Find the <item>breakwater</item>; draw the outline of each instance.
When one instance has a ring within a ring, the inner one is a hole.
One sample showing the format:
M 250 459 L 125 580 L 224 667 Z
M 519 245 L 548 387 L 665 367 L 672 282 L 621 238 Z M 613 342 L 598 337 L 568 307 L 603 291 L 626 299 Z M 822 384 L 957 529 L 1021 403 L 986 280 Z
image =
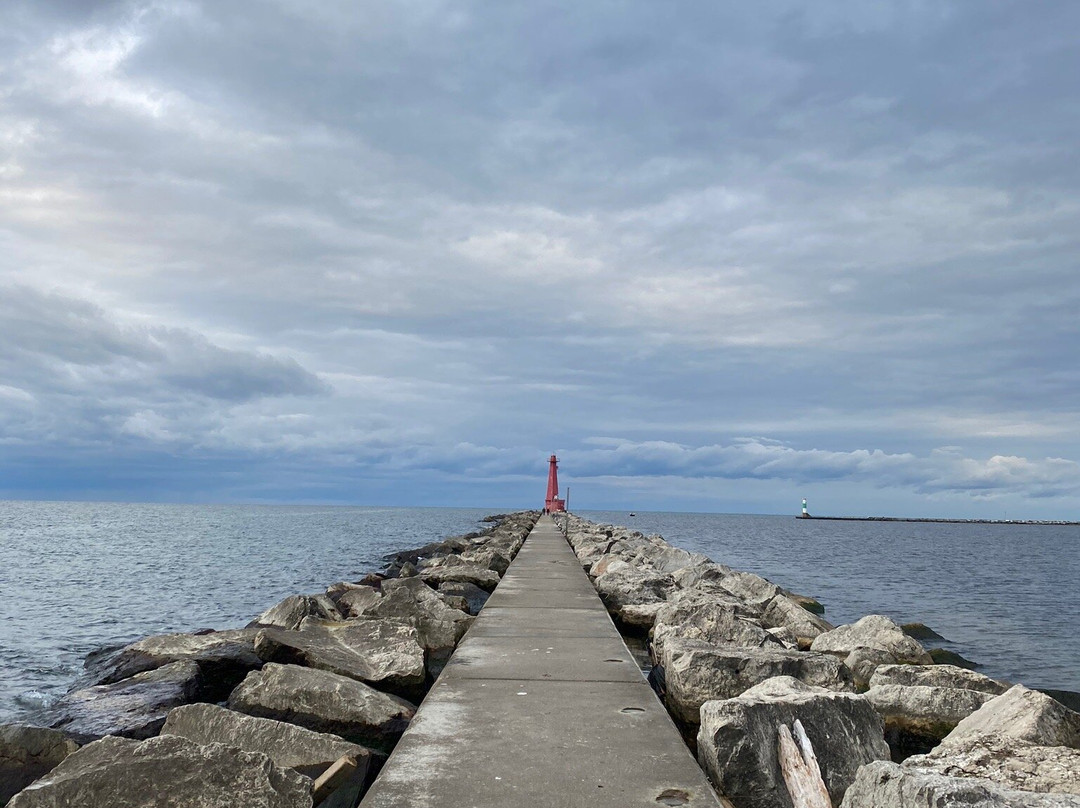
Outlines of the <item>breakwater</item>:
M 87 680 L 53 710 L 54 731 L 6 727 L 0 733 L 4 779 L 12 762 L 46 775 L 13 805 L 211 805 L 226 792 L 246 795 L 229 804 L 352 806 L 393 749 L 383 782 L 407 791 L 371 789 L 364 805 L 421 804 L 410 789 L 426 782 L 429 795 L 457 795 L 449 804 L 561 805 L 580 804 L 807 806 L 806 795 L 853 807 L 941 804 L 1078 806 L 1080 717 L 1044 695 L 928 659 L 926 649 L 886 617 L 868 616 L 844 627 L 828 624 L 821 604 L 746 573 L 631 530 L 564 516 L 563 527 L 577 563 L 591 578 L 558 586 L 556 546 L 550 533 L 525 539 L 536 513 L 504 516 L 494 530 L 391 555 L 384 572 L 329 586 L 324 594 L 289 597 L 240 630 L 149 638 L 87 659 Z M 669 753 L 679 773 L 662 786 L 633 755 L 664 733 L 640 676 L 624 679 L 630 655 L 573 601 L 598 597 L 622 630 L 648 650 L 651 683 L 689 744 L 719 794 L 685 768 L 688 752 Z M 548 677 L 565 686 L 591 686 L 591 699 L 530 700 L 530 687 L 544 688 Z M 437 763 L 456 777 L 457 791 L 440 792 L 443 778 L 429 776 Z M 623 686 L 638 694 L 634 703 L 612 697 Z M 593 801 L 573 790 L 584 782 L 597 790 Z M 470 773 L 492 777 L 470 792 Z M 523 574 L 505 579 L 512 564 Z
M 947 805 L 1014 806 L 1080 806 L 1080 716 L 1046 694 L 951 665 L 937 664 L 920 643 L 887 617 L 870 614 L 848 625 L 832 626 L 818 601 L 785 590 L 761 576 L 740 571 L 669 545 L 662 538 L 611 525 L 599 525 L 570 515 L 563 522 L 567 538 L 617 624 L 629 635 L 646 636 L 652 666 L 649 676 L 722 797 L 738 808 L 759 808 L 840 805 L 851 808 Z

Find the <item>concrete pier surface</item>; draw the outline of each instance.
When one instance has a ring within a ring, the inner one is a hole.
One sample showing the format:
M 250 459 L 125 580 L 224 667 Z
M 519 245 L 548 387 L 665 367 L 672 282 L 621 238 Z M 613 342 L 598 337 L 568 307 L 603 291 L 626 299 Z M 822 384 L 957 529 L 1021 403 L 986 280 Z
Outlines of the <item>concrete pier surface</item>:
M 416 808 L 536 807 L 722 806 L 665 710 L 642 675 L 579 562 L 550 515 L 541 518 L 429 694 L 361 804 L 361 808 L 412 806 Z

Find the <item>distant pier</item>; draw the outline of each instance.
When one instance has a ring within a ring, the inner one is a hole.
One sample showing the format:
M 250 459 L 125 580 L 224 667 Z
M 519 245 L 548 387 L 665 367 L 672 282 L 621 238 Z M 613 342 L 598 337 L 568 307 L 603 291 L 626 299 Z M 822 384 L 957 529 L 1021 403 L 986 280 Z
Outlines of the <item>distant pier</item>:
M 956 524 L 1024 525 L 1065 526 L 1080 526 L 1080 521 L 1052 520 L 967 519 L 945 518 L 868 517 L 813 516 L 804 513 L 794 517 L 801 520 L 836 521 L 867 522 L 941 523 Z

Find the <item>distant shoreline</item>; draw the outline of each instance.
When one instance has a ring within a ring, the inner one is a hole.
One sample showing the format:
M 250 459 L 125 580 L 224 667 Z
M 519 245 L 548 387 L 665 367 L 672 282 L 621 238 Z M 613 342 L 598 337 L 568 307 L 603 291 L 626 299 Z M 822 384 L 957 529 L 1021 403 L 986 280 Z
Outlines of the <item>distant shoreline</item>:
M 934 523 L 977 524 L 1014 525 L 1076 526 L 1080 526 L 1080 521 L 1052 520 L 1024 520 L 990 519 L 934 518 L 880 517 L 846 517 L 799 515 L 795 519 L 805 520 L 836 521 L 881 522 Z

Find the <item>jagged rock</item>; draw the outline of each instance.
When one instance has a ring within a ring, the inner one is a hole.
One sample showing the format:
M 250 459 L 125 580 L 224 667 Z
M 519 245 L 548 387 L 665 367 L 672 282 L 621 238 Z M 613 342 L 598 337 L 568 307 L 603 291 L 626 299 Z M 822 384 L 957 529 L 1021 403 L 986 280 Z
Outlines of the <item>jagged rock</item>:
M 596 589 L 606 608 L 619 619 L 624 619 L 623 610 L 627 607 L 665 602 L 676 588 L 670 575 L 633 567 L 621 568 L 614 571 L 610 571 L 595 580 Z M 633 619 L 634 612 L 626 613 L 625 618 Z
M 251 715 L 296 724 L 318 732 L 335 734 L 345 739 L 382 751 L 389 751 L 407 726 L 416 709 L 413 704 L 401 698 L 380 692 L 360 682 L 334 673 L 291 665 L 269 663 L 260 671 L 252 672 L 232 693 L 228 702 L 229 708 Z
M 342 592 L 337 601 L 339 610 L 348 618 L 354 618 L 362 615 L 382 598 L 381 591 L 369 586 L 357 586 Z
M 823 604 L 815 598 L 799 594 L 786 590 L 781 590 L 782 594 L 800 606 L 810 612 L 819 616 L 823 616 L 826 610 Z
M 449 582 L 458 582 L 471 583 L 489 592 L 498 585 L 500 578 L 499 574 L 494 571 L 475 564 L 463 564 L 461 565 L 426 569 L 418 573 L 420 578 L 426 583 L 437 589 L 441 584 Z
M 248 625 L 248 628 L 257 627 L 277 627 L 287 629 L 297 629 L 304 617 L 313 617 L 329 620 L 342 620 L 342 615 L 333 601 L 326 595 L 293 595 L 286 598 L 260 615 Z
M 718 647 L 704 641 L 670 638 L 665 645 L 661 663 L 665 674 L 666 704 L 672 713 L 686 724 L 698 725 L 700 705 L 711 700 L 733 698 L 754 686 L 776 676 L 789 676 L 806 683 L 841 692 L 854 692 L 850 671 L 836 658 L 830 655 L 788 650 L 779 647 L 757 648 Z
M 723 586 L 723 580 L 735 572 L 730 567 L 712 562 L 707 562 L 686 567 L 672 573 L 672 577 L 679 589 L 728 595 L 728 591 Z
M 833 629 L 832 625 L 820 617 L 810 612 L 783 594 L 778 594 L 769 601 L 762 616 L 762 623 L 769 627 L 788 627 L 796 637 L 800 647 L 809 648 L 815 638 Z
M 724 577 L 721 583 L 722 588 L 735 597 L 748 603 L 754 604 L 760 611 L 781 592 L 780 588 L 766 579 L 753 573 L 734 571 Z
M 633 570 L 635 567 L 620 554 L 609 553 L 602 556 L 593 563 L 589 570 L 589 574 L 592 578 L 596 579 L 611 572 L 617 572 L 621 570 Z
M 1032 792 L 1080 794 L 1080 750 L 1059 746 L 1038 746 L 999 735 L 987 736 L 972 736 L 945 747 L 940 746 L 928 754 L 908 758 L 903 765 L 905 769 L 939 773 L 957 777 L 983 778 L 1006 788 Z
M 779 645 L 778 640 L 768 633 L 765 628 L 748 616 L 744 605 L 730 596 L 710 595 L 691 591 L 682 593 L 657 611 L 651 637 L 652 659 L 658 662 L 662 659 L 664 644 L 670 636 L 688 639 L 698 639 L 720 646 L 759 647 L 769 645 Z
M 643 604 L 627 605 L 621 608 L 617 613 L 620 623 L 624 626 L 642 630 L 641 633 L 646 633 L 654 624 L 656 616 L 666 602 L 656 602 Z
M 264 808 L 312 808 L 311 781 L 297 772 L 276 766 L 263 754 L 246 752 L 220 744 L 202 746 L 184 738 L 169 735 L 140 742 L 111 736 L 88 745 L 68 757 L 47 776 L 9 802 L 9 808 L 206 808 L 237 805 Z
M 198 664 L 202 675 L 200 698 L 211 701 L 224 699 L 234 686 L 251 670 L 261 667 L 262 661 L 254 651 L 254 641 L 259 629 L 245 629 L 212 632 L 203 634 L 170 634 L 147 637 L 106 655 L 88 657 L 86 674 L 79 684 L 99 685 L 115 683 L 139 673 L 156 669 L 173 662 L 189 660 Z
M 469 604 L 465 597 L 460 595 L 451 595 L 438 591 L 439 598 L 449 607 L 467 613 L 469 612 Z
M 971 670 L 974 670 L 980 667 L 979 663 L 975 662 L 964 657 L 960 654 L 954 651 L 944 648 L 936 647 L 928 650 L 933 662 L 937 664 L 951 665 Z
M 960 722 L 944 740 L 942 745 L 952 745 L 976 736 L 998 736 L 1043 746 L 1062 746 L 1080 749 L 1080 716 L 1046 694 L 1016 684 L 1003 694 L 988 701 L 978 710 Z
M 882 664 L 932 664 L 932 658 L 917 641 L 907 636 L 895 622 L 883 615 L 869 615 L 852 624 L 839 626 L 814 638 L 810 650 L 829 653 L 843 657 L 855 675 L 857 685 L 861 690 L 867 687 L 874 670 Z
M 964 719 L 995 696 L 988 693 L 960 688 L 881 684 L 870 687 L 865 695 L 885 722 L 887 738 L 896 760 L 913 753 L 929 751 Z
M 780 643 L 784 647 L 789 649 L 798 650 L 800 645 L 798 638 L 792 630 L 785 626 L 780 627 L 774 627 L 766 628 L 767 633 Z
M 50 772 L 68 756 L 80 747 L 62 732 L 56 730 L 17 724 L 0 725 L 0 805 L 4 805 L 10 798 L 34 781 Z
M 952 777 L 911 768 L 884 761 L 879 761 L 862 766 L 839 808 L 951 808 L 955 806 L 970 806 L 974 808 L 1080 808 L 1080 798 L 1062 794 L 1038 794 L 1007 789 L 980 778 Z
M 338 674 L 402 694 L 417 695 L 425 680 L 424 654 L 416 629 L 399 621 L 361 619 L 338 623 L 314 621 L 309 618 L 303 622 L 300 630 L 266 629 L 260 632 L 255 644 L 256 650 L 264 661 L 305 666 Z
M 415 627 L 419 644 L 424 649 L 426 669 L 432 679 L 438 676 L 474 619 L 464 611 L 450 607 L 427 585 L 420 579 L 409 579 L 386 583 L 383 596 L 366 614 L 376 617 L 404 621 Z
M 199 690 L 200 669 L 195 662 L 187 660 L 171 663 L 112 684 L 92 686 L 68 693 L 46 712 L 45 721 L 80 743 L 87 743 L 106 735 L 114 735 L 144 740 L 157 734 L 171 708 L 196 700 Z
M 702 554 L 689 552 L 678 548 L 668 546 L 649 558 L 649 562 L 653 569 L 658 572 L 670 574 L 694 565 L 708 563 L 709 559 Z
M 501 576 L 505 573 L 511 562 L 511 554 L 503 553 L 495 546 L 488 546 L 465 551 L 460 554 L 461 559 L 467 562 L 476 564 L 496 572 Z
M 477 615 L 485 604 L 490 594 L 482 589 L 470 583 L 458 582 L 447 582 L 439 585 L 438 591 L 447 595 L 458 595 L 466 598 L 468 609 L 468 614 Z
M 928 640 L 935 641 L 945 641 L 944 637 L 929 627 L 922 623 L 918 622 L 902 624 L 901 627 L 902 631 L 908 636 L 920 641 Z
M 999 682 L 979 673 L 955 666 L 947 665 L 883 665 L 878 667 L 869 682 L 871 688 L 880 685 L 923 686 L 932 687 L 957 688 L 977 691 L 994 695 L 1000 695 L 1008 689 L 1009 685 Z
M 209 704 L 199 704 L 175 708 L 169 714 L 160 734 L 181 736 L 201 745 L 220 743 L 246 751 L 264 753 L 276 766 L 293 769 L 314 780 L 339 758 L 345 756 L 356 759 L 361 770 L 361 780 L 370 763 L 371 753 L 365 747 L 346 741 L 335 735 L 317 732 L 289 723 L 249 715 Z
M 834 804 L 839 804 L 860 766 L 871 761 L 888 759 L 889 751 L 884 739 L 882 721 L 865 698 L 851 693 L 840 693 L 808 685 L 790 677 L 777 677 L 751 688 L 736 698 L 707 702 L 700 708 L 701 725 L 698 735 L 698 758 L 720 793 L 739 808 L 793 808 L 777 759 L 777 732 L 780 725 L 791 725 L 797 718 L 802 724 L 813 745 L 823 780 Z

